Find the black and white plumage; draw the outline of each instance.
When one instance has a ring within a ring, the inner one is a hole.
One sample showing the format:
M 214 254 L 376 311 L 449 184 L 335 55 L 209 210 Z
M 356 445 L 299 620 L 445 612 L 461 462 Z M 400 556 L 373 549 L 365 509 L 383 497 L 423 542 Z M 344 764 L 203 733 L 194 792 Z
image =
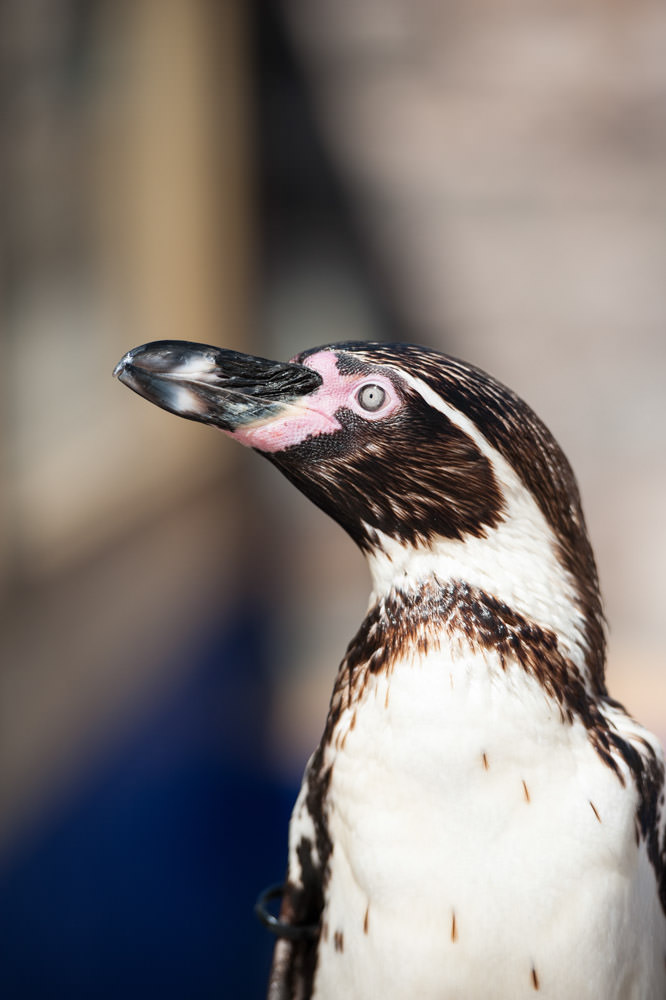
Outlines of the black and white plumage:
M 339 669 L 322 739 L 308 764 L 291 822 L 287 881 L 281 919 L 313 933 L 277 941 L 269 991 L 270 1000 L 508 998 L 533 996 L 582 1000 L 658 1000 L 666 996 L 666 899 L 663 756 L 657 740 L 608 696 L 604 682 L 605 637 L 596 570 L 572 471 L 548 430 L 521 400 L 482 371 L 431 350 L 403 345 L 348 343 L 313 349 L 284 365 L 184 342 L 159 342 L 129 352 L 115 371 L 123 382 L 167 410 L 214 425 L 262 453 L 352 536 L 368 557 L 373 581 L 370 608 Z

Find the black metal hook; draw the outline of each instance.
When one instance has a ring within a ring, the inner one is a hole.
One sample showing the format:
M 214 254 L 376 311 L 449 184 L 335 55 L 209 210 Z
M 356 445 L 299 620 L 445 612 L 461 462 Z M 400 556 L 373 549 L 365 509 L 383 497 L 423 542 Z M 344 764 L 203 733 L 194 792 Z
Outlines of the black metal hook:
M 306 925 L 298 926 L 286 923 L 269 912 L 267 904 L 276 899 L 281 899 L 285 890 L 285 884 L 274 884 L 265 889 L 259 896 L 254 907 L 254 912 L 262 924 L 277 937 L 296 941 L 301 940 L 314 939 L 317 935 L 319 930 L 318 925 Z

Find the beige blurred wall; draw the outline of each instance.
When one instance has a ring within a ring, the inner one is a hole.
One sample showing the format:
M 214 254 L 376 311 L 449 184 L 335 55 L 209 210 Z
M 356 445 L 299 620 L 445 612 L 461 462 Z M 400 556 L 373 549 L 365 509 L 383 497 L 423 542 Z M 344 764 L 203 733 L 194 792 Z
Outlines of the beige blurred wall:
M 212 435 L 194 435 L 183 421 L 171 421 L 166 435 L 160 415 L 120 391 L 109 375 L 115 363 L 132 345 L 156 339 L 192 339 L 238 346 L 247 337 L 249 244 L 247 73 L 242 4 L 213 5 L 205 0 L 142 0 L 101 6 L 92 34 L 91 81 L 69 113 L 72 142 L 58 157 L 77 169 L 76 207 L 86 233 L 81 242 L 90 259 L 65 267 L 57 261 L 25 266 L 6 333 L 11 369 L 8 499 L 14 554 L 28 573 L 53 570 L 114 535 L 124 517 L 129 524 L 176 490 L 189 491 L 206 473 L 205 457 L 220 456 Z M 39 151 L 34 133 L 46 127 L 48 108 L 24 125 L 25 156 L 41 160 L 31 167 L 35 187 L 53 180 L 48 148 Z M 56 183 L 51 185 L 51 199 L 61 198 Z

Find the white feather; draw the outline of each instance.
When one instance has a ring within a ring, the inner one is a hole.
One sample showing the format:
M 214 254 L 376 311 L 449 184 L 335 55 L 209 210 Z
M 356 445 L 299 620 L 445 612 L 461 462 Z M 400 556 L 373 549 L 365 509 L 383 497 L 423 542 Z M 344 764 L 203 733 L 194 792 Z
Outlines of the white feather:
M 349 730 L 350 711 L 338 723 L 347 734 L 339 749 L 330 748 L 329 830 L 334 844 L 324 919 L 330 934 L 320 951 L 313 997 L 441 1000 L 445 998 L 520 998 L 534 995 L 571 1000 L 661 1000 L 666 994 L 666 925 L 657 894 L 654 872 L 635 836 L 636 788 L 629 779 L 624 786 L 593 749 L 582 724 L 567 725 L 538 683 L 516 666 L 504 673 L 495 656 L 460 654 L 450 649 L 397 664 L 389 677 L 377 675 L 357 712 L 356 726 Z M 331 942 L 336 931 L 343 934 L 344 948 L 337 951 Z M 644 732 L 631 721 L 634 736 Z

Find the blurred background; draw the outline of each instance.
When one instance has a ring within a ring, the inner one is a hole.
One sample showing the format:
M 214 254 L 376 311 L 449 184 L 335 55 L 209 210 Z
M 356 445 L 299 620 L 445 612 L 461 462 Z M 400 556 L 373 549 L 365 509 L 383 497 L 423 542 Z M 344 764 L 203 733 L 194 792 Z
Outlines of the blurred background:
M 666 12 L 659 0 L 565 0 L 539 5 L 523 0 L 1 0 L 0 5 L 0 346 L 0 995 L 5 998 L 261 997 L 273 942 L 251 914 L 256 894 L 285 871 L 287 820 L 307 756 L 318 740 L 337 663 L 365 611 L 369 577 L 355 547 L 266 464 L 209 430 L 158 411 L 114 382 L 110 372 L 126 349 L 154 338 L 192 339 L 286 360 L 300 349 L 338 339 L 404 339 L 429 344 L 478 364 L 518 390 L 548 423 L 576 468 L 598 560 L 610 626 L 609 686 L 645 724 L 666 738 L 666 678 L 663 638 L 663 567 L 666 563 Z

